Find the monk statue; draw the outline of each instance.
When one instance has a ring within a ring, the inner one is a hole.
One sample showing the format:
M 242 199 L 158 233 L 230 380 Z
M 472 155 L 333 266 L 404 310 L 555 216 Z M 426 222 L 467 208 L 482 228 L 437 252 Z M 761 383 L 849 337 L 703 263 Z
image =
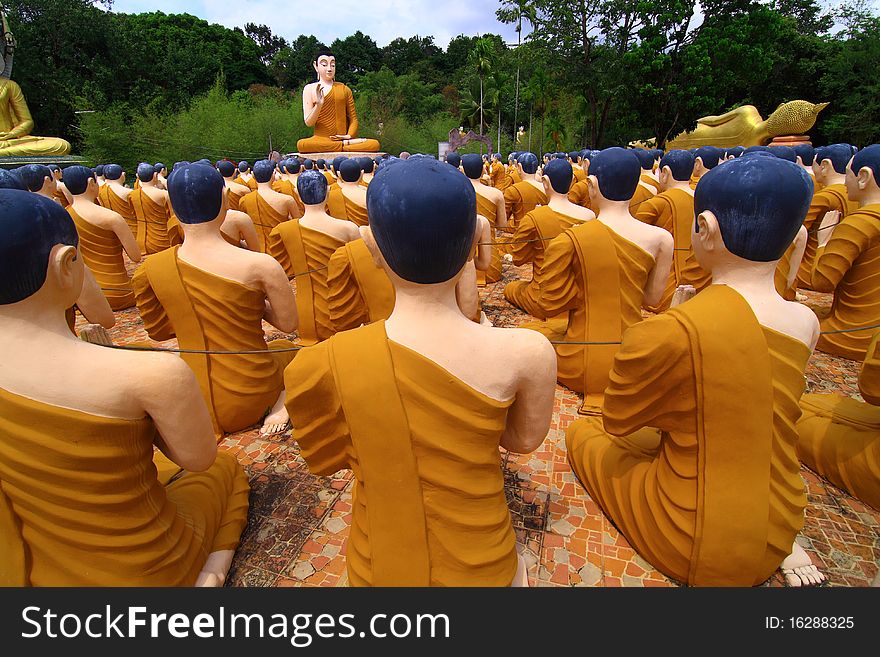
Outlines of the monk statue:
M 535 154 L 527 152 L 520 155 L 518 159 L 518 166 L 521 182 L 513 184 L 504 190 L 505 210 L 509 226 L 513 231 L 521 219 L 539 205 L 546 205 L 548 200 L 544 191 L 542 176 L 539 170 L 539 163 Z
M 364 173 L 361 164 L 355 159 L 348 159 L 340 164 L 340 170 L 339 186 L 345 209 L 347 219 L 359 226 L 367 225 L 369 221 L 366 203 L 367 188 L 361 184 Z
M 282 369 L 293 358 L 295 346 L 288 340 L 277 340 L 266 345 L 262 325 L 263 319 L 284 333 L 292 332 L 297 326 L 296 304 L 282 267 L 270 256 L 235 247 L 221 236 L 221 227 L 227 211 L 222 177 L 213 167 L 195 164 L 181 167 L 169 176 L 168 183 L 172 204 L 186 235 L 182 245 L 173 247 L 151 257 L 136 271 L 132 280 L 140 313 L 149 336 L 158 342 L 177 336 L 180 348 L 198 351 L 245 352 L 212 354 L 186 353 L 180 355 L 194 372 L 210 411 L 217 440 L 225 433 L 239 431 L 263 420 L 262 434 L 267 435 L 284 432 L 288 422 L 283 393 Z
M 487 219 L 490 225 L 490 241 L 495 242 L 496 230 L 507 230 L 507 220 L 504 193 L 496 187 L 481 184 L 482 162 L 478 154 L 467 154 L 462 157 L 462 170 L 470 181 L 475 190 L 477 201 L 477 213 Z M 502 269 L 501 250 L 498 245 L 492 243 L 490 262 L 486 271 L 478 271 L 478 283 L 484 285 L 488 282 L 496 282 L 502 279 Z
M 225 185 L 228 191 L 228 205 L 231 210 L 239 210 L 240 199 L 244 196 L 252 191 L 247 185 L 236 182 L 235 175 L 237 170 L 235 164 L 228 160 L 221 160 L 216 163 L 216 167 L 223 177 Z
M 257 188 L 240 199 L 239 204 L 240 210 L 248 214 L 257 230 L 261 252 L 267 252 L 269 233 L 281 222 L 300 217 L 301 213 L 295 199 L 285 194 L 275 191 L 272 187 L 276 166 L 275 162 L 268 160 L 260 160 L 254 164 L 253 177 Z
M 325 177 L 318 170 L 309 170 L 299 174 L 297 181 L 298 194 L 305 205 L 305 213 L 301 218 L 281 223 L 273 229 L 268 238 L 268 251 L 283 267 L 289 278 L 295 278 L 297 287 L 296 301 L 299 320 L 298 334 L 302 345 L 312 345 L 333 335 L 334 330 L 330 320 L 328 305 L 327 265 L 330 258 L 337 249 L 347 243 L 360 238 L 358 227 L 350 221 L 335 219 L 326 213 L 325 206 L 328 185 Z
M 73 196 L 73 202 L 67 209 L 73 220 L 80 238 L 79 249 L 85 263 L 97 280 L 113 310 L 121 310 L 134 305 L 134 297 L 123 257 L 123 250 L 132 262 L 140 262 L 142 254 L 128 224 L 120 214 L 97 204 L 98 186 L 95 174 L 88 167 L 72 166 L 66 169 L 65 174 L 68 189 Z
M 164 163 L 158 162 L 153 165 L 155 171 L 157 175 L 157 185 L 160 189 L 167 190 L 167 180 L 168 172 L 167 167 Z
M 377 140 L 358 137 L 358 121 L 352 92 L 345 84 L 335 82 L 335 72 L 336 60 L 332 51 L 321 49 L 312 63 L 319 80 L 305 86 L 302 93 L 303 103 L 303 116 L 306 125 L 315 129 L 312 137 L 298 140 L 297 146 L 299 153 L 344 152 L 378 152 L 381 146 Z
M 257 187 L 257 184 L 251 171 L 250 165 L 247 161 L 243 160 L 237 164 L 238 176 L 233 180 L 240 185 L 248 187 L 252 191 L 256 191 Z
M 599 151 L 593 151 L 588 149 L 580 152 L 579 157 L 579 165 L 583 173 L 583 178 L 579 180 L 574 181 L 569 191 L 568 198 L 571 202 L 590 210 L 595 213 L 595 209 L 591 207 L 591 203 L 589 189 L 589 169 L 591 158 Z
M 80 299 L 85 266 L 77 251 L 78 235 L 71 217 L 56 203 L 25 191 L 1 190 L 0 195 L 0 326 L 4 338 L 0 347 L 0 481 L 0 586 L 165 586 L 222 585 L 247 520 L 249 480 L 232 454 L 217 453 L 209 416 L 193 374 L 179 358 L 166 354 L 148 354 L 107 349 L 75 338 L 65 322 L 65 310 Z M 53 385 L 46 386 L 46 372 L 52 371 Z
M 821 351 L 853 360 L 864 360 L 871 340 L 871 327 L 880 319 L 880 282 L 877 277 L 880 264 L 880 170 L 880 145 L 872 145 L 858 151 L 851 159 L 846 169 L 845 186 L 849 201 L 859 206 L 844 217 L 839 211 L 828 214 L 819 229 L 816 262 L 812 274 L 812 288 L 818 291 L 835 293 L 830 313 L 821 323 L 823 333 L 816 347 Z M 825 157 L 825 149 L 820 149 L 817 159 Z M 823 168 L 828 164 L 828 159 L 822 162 Z
M 30 164 L 21 167 L 17 173 L 22 182 L 27 190 L 35 193 L 55 201 L 55 194 L 57 190 L 57 186 L 51 170 L 47 166 L 40 164 Z
M 137 231 L 135 235 L 138 246 L 144 255 L 148 255 L 160 252 L 171 246 L 171 239 L 169 235 L 169 221 L 171 217 L 171 210 L 167 191 L 158 187 L 158 176 L 152 164 L 147 163 L 140 163 L 136 172 L 140 185 L 130 193 L 129 199 L 135 212 L 137 220 Z
M 703 146 L 693 150 L 694 162 L 693 172 L 690 181 L 691 187 L 695 189 L 697 184 L 704 174 L 721 163 L 721 156 L 724 152 L 720 149 L 712 146 Z
M 0 73 L 0 157 L 47 157 L 67 155 L 71 149 L 70 143 L 63 139 L 51 137 L 42 137 L 30 134 L 34 127 L 34 122 L 23 93 L 19 85 L 11 79 L 15 40 L 8 28 L 4 12 L 2 18 L 5 40 L 3 47 L 3 69 Z
M 506 503 L 498 447 L 525 454 L 539 447 L 548 431 L 552 409 L 555 372 L 552 348 L 535 332 L 487 327 L 466 319 L 454 299 L 456 282 L 477 241 L 476 194 L 464 175 L 444 163 L 425 158 L 413 158 L 381 168 L 368 190 L 370 226 L 360 229 L 365 241 L 391 280 L 397 297 L 391 318 L 338 334 L 323 343 L 302 351 L 285 373 L 287 404 L 301 453 L 314 474 L 329 475 L 343 468 L 352 468 L 356 481 L 347 557 L 348 579 L 353 586 L 505 586 L 525 583 L 525 564 L 517 555 L 516 540 Z
M 337 156 L 332 163 L 332 167 L 335 179 L 333 184 L 328 188 L 328 192 L 326 205 L 328 214 L 333 217 L 339 219 L 347 220 L 348 216 L 346 206 L 346 201 L 342 191 L 341 165 L 348 159 L 342 156 Z
M 51 171 L 56 184 L 56 190 L 54 194 L 54 199 L 66 208 L 72 201 L 63 182 L 63 171 L 56 165 L 52 164 L 47 166 Z
M 573 168 L 566 160 L 554 160 L 544 167 L 542 179 L 548 204 L 536 208 L 525 215 L 510 238 L 507 248 L 514 265 L 521 266 L 532 262 L 532 281 L 518 280 L 508 282 L 504 289 L 504 296 L 509 302 L 536 317 L 545 318 L 539 302 L 540 291 L 536 282 L 542 278 L 545 250 L 552 240 L 565 230 L 595 218 L 593 212 L 568 200 L 568 194 L 573 178 Z
M 744 105 L 718 116 L 709 116 L 698 119 L 695 131 L 682 133 L 666 144 L 667 150 L 696 148 L 702 146 L 730 147 L 741 146 L 766 145 L 775 137 L 804 134 L 812 128 L 820 111 L 826 107 L 828 103 L 814 104 L 801 99 L 780 104 L 767 120 L 763 119 L 756 108 L 751 105 Z
M 651 183 L 645 181 L 645 175 L 651 173 L 655 162 L 653 153 L 645 149 L 633 149 L 633 152 L 639 160 L 642 171 L 636 190 L 630 202 L 630 212 L 635 215 L 642 203 L 653 197 L 658 191 L 658 183 L 650 176 Z
M 300 197 L 296 188 L 298 176 L 302 170 L 302 166 L 298 158 L 292 158 L 278 163 L 276 174 L 276 179 L 270 184 L 273 190 L 291 197 L 295 200 L 299 211 L 301 217 L 305 210 L 305 206 Z
M 133 190 L 125 185 L 125 173 L 119 164 L 106 164 L 104 168 L 105 183 L 99 187 L 97 202 L 104 207 L 120 214 L 126 221 L 133 235 L 137 235 L 137 216 L 131 203 L 130 196 Z
M 562 344 L 553 344 L 557 357 L 557 380 L 574 391 L 585 393 L 581 413 L 598 413 L 615 353 L 625 329 L 642 320 L 641 306 L 657 304 L 665 288 L 672 257 L 673 239 L 666 230 L 637 221 L 629 212 L 629 203 L 642 175 L 639 161 L 631 149 L 609 148 L 598 153 L 591 162 L 589 179 L 593 206 L 598 209 L 596 220 L 581 222 L 564 230 L 545 247 L 544 260 L 539 276 L 529 284 L 537 290 L 532 294 L 540 308 L 540 316 L 549 320 L 525 325 Z M 577 344 L 584 342 L 597 342 L 591 345 Z
M 681 285 L 692 285 L 698 292 L 711 282 L 709 275 L 703 271 L 696 259 L 691 242 L 694 223 L 694 191 L 689 182 L 693 173 L 695 158 L 688 151 L 674 150 L 666 153 L 661 160 L 659 170 L 659 182 L 662 191 L 643 203 L 635 214 L 636 218 L 648 224 L 665 229 L 672 235 L 674 250 L 672 264 L 661 299 L 657 304 L 647 307 L 654 312 L 660 312 L 669 308 L 676 289 Z
M 635 550 L 662 573 L 693 586 L 754 586 L 766 580 L 780 565 L 802 584 L 815 584 L 823 579 L 794 539 L 803 524 L 806 496 L 796 452 L 798 401 L 805 387 L 804 371 L 820 329 L 814 314 L 803 305 L 783 300 L 774 290 L 773 278 L 777 263 L 801 226 L 813 190 L 808 175 L 794 164 L 772 157 L 747 155 L 710 170 L 701 180 L 695 194 L 696 232 L 692 242 L 700 266 L 711 275 L 714 283 L 689 301 L 628 328 L 616 357 L 600 416 L 578 419 L 566 431 L 567 455 L 575 475 Z

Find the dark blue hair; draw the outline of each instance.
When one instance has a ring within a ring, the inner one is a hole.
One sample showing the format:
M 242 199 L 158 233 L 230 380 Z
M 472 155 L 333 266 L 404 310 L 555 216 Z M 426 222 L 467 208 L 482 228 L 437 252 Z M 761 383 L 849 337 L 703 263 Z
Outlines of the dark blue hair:
M 155 170 L 151 164 L 147 163 L 140 163 L 137 168 L 136 173 L 138 179 L 142 182 L 147 182 L 151 181 L 156 174 Z M 66 184 L 66 178 L 65 181 Z
M 719 162 L 721 154 L 721 150 L 712 146 L 704 146 L 697 149 L 694 155 L 694 158 L 700 158 L 705 168 L 709 169 L 713 169 Z
M 563 194 L 567 194 L 571 186 L 573 175 L 573 170 L 571 165 L 567 159 L 556 158 L 543 167 L 543 174 L 549 178 L 552 187 L 555 192 Z
M 477 154 L 464 154 L 461 159 L 461 165 L 466 176 L 471 179 L 478 179 L 481 177 L 483 170 L 483 165 L 481 156 Z
M 40 164 L 29 164 L 20 168 L 17 173 L 19 177 L 24 184 L 28 191 L 37 192 L 42 188 L 46 177 L 52 179 L 52 173 L 47 166 Z
M 800 157 L 805 166 L 809 166 L 813 164 L 815 153 L 814 148 L 809 144 L 798 144 L 793 147 L 797 157 Z
M 853 172 L 857 174 L 864 166 L 872 170 L 876 184 L 880 184 L 880 144 L 875 144 L 866 147 L 857 152 L 853 157 L 851 168 Z
M 240 173 L 244 173 L 248 171 L 250 168 L 250 166 L 248 162 L 244 160 L 243 160 L 239 162 L 237 167 Z
M 770 146 L 770 151 L 778 158 L 795 163 L 797 162 L 797 156 L 795 151 L 792 147 L 781 145 L 774 146 Z
M 533 153 L 529 152 L 523 152 L 518 158 L 518 162 L 522 167 L 524 173 L 529 174 L 535 174 L 539 165 L 538 157 Z
M 337 175 L 339 172 L 339 167 L 344 160 L 348 159 L 343 156 L 338 156 L 333 159 L 332 164 L 332 168 Z
M 853 156 L 853 152 L 852 147 L 848 144 L 838 143 L 840 144 L 834 144 L 817 149 L 815 153 L 815 162 L 820 164 L 826 159 L 831 161 L 833 169 L 839 174 L 844 174 L 849 161 Z
M 227 160 L 222 160 L 217 163 L 217 168 L 223 177 L 232 177 L 235 173 L 236 167 L 234 163 Z
M 12 171 L 0 168 L 0 189 L 12 189 L 24 191 L 27 191 L 27 188 L 21 179 L 17 172 Z
M 167 187 L 171 204 L 175 214 L 181 223 L 189 225 L 205 223 L 216 219 L 221 210 L 225 183 L 220 173 L 213 166 L 196 163 L 181 167 L 172 172 L 167 181 Z
M 372 173 L 374 169 L 375 164 L 372 158 L 364 156 L 357 158 L 357 160 L 361 167 L 364 173 Z
M 252 173 L 257 183 L 269 183 L 276 168 L 276 163 L 271 160 L 260 160 L 254 164 Z
M 678 181 L 688 181 L 692 175 L 695 161 L 693 155 L 688 151 L 675 149 L 666 153 L 662 158 L 659 164 L 660 170 L 668 166 L 674 179 Z
M 120 179 L 124 172 L 121 166 L 117 164 L 107 164 L 104 168 L 104 175 L 105 179 L 110 180 L 116 180 Z
M 303 172 L 297 179 L 297 190 L 301 200 L 306 205 L 316 205 L 324 203 L 326 199 L 328 184 L 326 177 L 319 171 L 312 170 Z
M 772 262 L 780 259 L 791 244 L 804 220 L 813 195 L 813 183 L 804 169 L 788 161 L 774 157 L 753 155 L 732 160 L 704 175 L 697 186 L 695 194 L 695 217 L 707 209 L 716 215 L 725 247 L 736 256 L 755 262 Z
M 98 164 L 94 169 L 96 176 L 103 177 L 104 175 L 104 165 L 102 164 Z
M 161 173 L 161 172 L 167 168 L 165 164 L 160 162 L 159 162 L 154 165 L 154 169 L 157 174 Z
M 745 148 L 741 146 L 738 146 L 731 148 L 726 151 L 728 155 L 732 155 L 736 158 L 740 157 L 745 153 Z
M 654 154 L 650 151 L 645 149 L 637 148 L 638 149 L 631 149 L 639 160 L 641 168 L 645 170 L 651 170 L 655 160 Z
M 755 145 L 744 149 L 742 154 L 746 155 L 758 152 L 762 152 L 771 153 L 769 147 L 761 145 Z
M 45 197 L 20 190 L 10 189 L 0 189 L 0 305 L 12 304 L 26 299 L 38 291 L 45 283 L 50 253 L 56 244 L 78 246 L 78 235 L 72 218 L 59 204 Z
M 422 284 L 432 284 L 448 281 L 460 271 L 472 251 L 476 224 L 476 195 L 472 185 L 459 171 L 433 159 L 423 158 L 414 161 L 408 160 L 384 168 L 375 175 L 367 191 L 367 205 L 371 229 L 379 248 L 390 268 L 404 280 Z
M 89 168 L 83 166 L 75 165 L 66 168 L 64 172 L 64 182 L 69 192 L 73 195 L 79 195 L 85 193 L 90 179 L 94 179 L 95 175 L 93 171 Z
M 302 169 L 302 163 L 300 159 L 296 157 L 288 159 L 287 172 L 291 174 L 299 174 Z
M 461 155 L 456 152 L 449 152 L 446 156 L 446 162 L 456 168 L 460 167 L 462 159 Z
M 302 162 L 303 168 L 306 170 L 312 170 L 314 167 L 314 161 L 309 158 L 305 158 Z
M 631 199 L 639 182 L 641 174 L 641 168 L 639 160 L 632 150 L 618 147 L 612 147 L 600 151 L 591 161 L 589 174 L 597 178 L 599 190 L 606 199 L 614 201 L 627 201 Z
M 342 162 L 339 168 L 339 174 L 343 181 L 351 183 L 352 182 L 357 182 L 361 175 L 363 170 L 360 163 L 356 159 L 350 158 Z

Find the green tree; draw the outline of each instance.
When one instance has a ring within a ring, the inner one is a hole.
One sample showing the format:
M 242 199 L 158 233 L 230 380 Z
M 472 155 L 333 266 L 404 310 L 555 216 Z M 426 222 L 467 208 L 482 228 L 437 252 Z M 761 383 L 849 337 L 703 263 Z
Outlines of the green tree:
M 244 34 L 258 45 L 260 53 L 260 58 L 264 65 L 269 65 L 280 51 L 288 46 L 286 39 L 277 35 L 273 35 L 270 27 L 260 24 L 246 23 L 244 27 Z
M 318 52 L 326 46 L 313 35 L 299 35 L 288 47 L 280 50 L 273 59 L 270 69 L 277 84 L 286 89 L 300 89 L 308 82 L 316 79 L 313 63 Z
M 336 79 L 347 84 L 355 84 L 365 73 L 377 71 L 381 66 L 382 54 L 375 41 L 358 30 L 354 35 L 349 36 L 344 39 L 335 39 L 330 48 L 336 57 L 337 65 Z

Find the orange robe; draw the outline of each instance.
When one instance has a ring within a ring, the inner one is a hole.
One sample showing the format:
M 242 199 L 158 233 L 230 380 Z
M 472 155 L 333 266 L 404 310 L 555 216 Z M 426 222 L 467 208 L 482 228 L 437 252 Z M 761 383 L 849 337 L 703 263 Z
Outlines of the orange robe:
M 252 191 L 256 191 L 258 188 L 258 184 L 253 176 L 246 180 L 240 175 L 233 180 L 234 182 L 247 187 Z
M 149 259 L 136 271 L 132 280 L 141 317 L 150 339 L 162 341 L 177 337 L 180 348 L 202 351 L 258 351 L 262 353 L 232 354 L 181 353 L 181 357 L 193 370 L 211 414 L 218 437 L 247 428 L 259 422 L 276 401 L 282 388 L 282 371 L 295 355 L 294 351 L 272 351 L 293 348 L 294 344 L 286 340 L 276 340 L 266 345 L 261 322 L 265 312 L 265 292 L 202 270 L 176 257 L 179 247 L 173 247 Z
M 284 179 L 275 181 L 271 185 L 272 189 L 277 192 L 285 194 L 292 197 L 295 201 L 299 209 L 301 215 L 304 213 L 305 206 L 300 198 L 295 186 L 291 181 Z
M 280 213 L 255 190 L 241 198 L 240 205 L 240 210 L 248 214 L 257 229 L 260 252 L 267 252 L 268 235 L 277 225 L 288 220 L 288 215 Z
M 641 185 L 637 185 L 636 189 L 629 203 L 629 209 L 632 214 L 635 214 L 643 203 L 651 199 L 655 195 L 652 191 Z
M 659 181 L 649 174 L 647 173 L 642 173 L 640 177 L 640 182 L 642 182 L 653 187 L 655 195 L 661 193 L 660 185 Z
M 343 220 L 347 220 L 348 218 L 344 196 L 339 185 L 334 185 L 329 188 L 327 193 L 326 206 L 327 214 L 335 218 Z
M 761 326 L 743 298 L 731 288 L 719 285 L 710 287 L 690 301 L 630 328 L 616 357 L 601 416 L 580 419 L 569 426 L 565 437 L 571 467 L 591 496 L 641 556 L 668 576 L 691 585 L 722 586 L 748 586 L 763 583 L 790 553 L 795 536 L 803 525 L 806 496 L 796 453 L 798 402 L 805 385 L 804 371 L 811 352 L 803 342 Z
M 833 210 L 840 211 L 840 221 L 858 209 L 858 203 L 849 201 L 845 184 L 834 184 L 823 188 L 819 191 L 815 192 L 809 209 L 803 224 L 808 229 L 808 238 L 803 257 L 797 276 L 798 287 L 812 289 L 811 275 L 816 261 L 818 246 L 818 235 L 817 231 L 826 213 Z M 829 227 L 825 230 L 834 230 Z
M 547 246 L 541 273 L 536 282 L 540 292 L 538 298 L 543 315 L 551 318 L 567 311 L 568 317 L 523 325 L 543 333 L 550 341 L 579 342 L 609 342 L 601 345 L 555 344 L 557 359 L 557 381 L 573 390 L 585 393 L 583 413 L 595 412 L 600 405 L 613 358 L 624 330 L 642 320 L 641 305 L 647 280 L 655 262 L 653 256 L 634 243 L 624 238 L 597 220 L 591 220 L 564 231 Z
M 512 304 L 532 315 L 542 319 L 546 318 L 540 305 L 540 295 L 539 282 L 542 276 L 545 251 L 551 240 L 567 229 L 584 222 L 558 212 L 547 206 L 541 206 L 529 213 L 519 222 L 513 235 L 509 237 L 510 244 L 506 247 L 511 256 L 515 265 L 520 266 L 532 262 L 532 281 L 517 280 L 509 282 L 504 289 L 504 296 Z
M 346 557 L 349 582 L 354 586 L 505 586 L 511 583 L 517 570 L 516 540 L 506 502 L 498 451 L 511 401 L 497 401 L 477 391 L 425 357 L 387 339 L 384 320 L 350 331 L 345 331 L 316 346 L 303 351 L 285 373 L 288 411 L 293 419 L 302 456 L 313 474 L 328 475 L 350 467 L 356 480 L 352 502 L 353 511 Z
M 796 297 L 797 285 L 796 279 L 789 287 L 787 283 L 788 277 L 791 271 L 791 259 L 796 245 L 794 241 L 785 252 L 783 256 L 780 260 L 774 273 L 774 286 L 778 294 L 788 301 L 794 301 Z
M 643 222 L 663 228 L 672 234 L 674 242 L 673 262 L 661 302 L 649 309 L 658 312 L 668 309 L 677 286 L 691 284 L 698 291 L 710 284 L 711 278 L 700 266 L 695 257 L 691 240 L 695 221 L 694 214 L 694 197 L 681 189 L 670 189 L 649 199 L 640 206 L 634 216 Z
M 297 144 L 297 148 L 300 153 L 339 152 L 377 152 L 380 148 L 380 143 L 372 138 L 360 143 L 343 146 L 343 141 L 331 139 L 332 135 L 349 135 L 353 138 L 357 138 L 359 126 L 352 92 L 345 84 L 334 82 L 330 91 L 326 96 L 314 126 L 314 134 L 311 138 L 300 139 Z
M 133 191 L 129 198 L 137 218 L 137 230 L 135 237 L 142 254 L 147 255 L 158 253 L 170 247 L 171 243 L 169 237 L 168 223 L 171 215 L 169 206 L 160 204 L 152 200 L 141 187 Z
M 193 586 L 210 552 L 235 549 L 247 521 L 249 481 L 233 455 L 219 452 L 213 465 L 204 472 L 187 472 L 152 449 L 158 431 L 150 417 L 134 420 L 103 417 L 50 405 L 0 390 L 0 547 L 0 586 Z
M 79 249 L 85 263 L 93 274 L 105 297 L 113 310 L 121 310 L 133 306 L 135 302 L 133 290 L 125 267 L 122 245 L 117 235 L 112 231 L 98 227 L 86 221 L 70 205 L 67 209 L 75 224 L 80 239 Z
M 528 213 L 535 209 L 539 205 L 546 205 L 548 200 L 543 190 L 539 190 L 529 182 L 524 181 L 515 184 L 504 190 L 506 213 L 508 224 L 512 230 L 516 228 L 517 223 Z
M 487 218 L 491 226 L 490 237 L 493 243 L 491 247 L 491 259 L 488 269 L 484 272 L 478 270 L 478 284 L 483 285 L 487 282 L 496 282 L 502 279 L 502 270 L 501 249 L 496 243 L 496 206 L 494 202 L 478 193 L 476 196 L 477 204 L 477 213 Z
M 330 321 L 335 332 L 356 328 L 361 325 L 388 318 L 393 310 L 395 301 L 395 292 L 390 280 L 384 270 L 376 264 L 363 239 L 357 239 L 338 248 L 331 257 L 328 264 L 327 280 Z
M 823 249 L 819 249 L 812 277 L 812 288 L 818 291 L 835 293 L 830 313 L 821 323 L 822 332 L 873 326 L 880 323 L 880 203 L 863 207 L 847 216 L 834 230 L 831 238 Z M 872 334 L 871 329 L 857 332 L 827 334 L 821 335 L 816 346 L 817 350 L 855 360 L 864 360 Z
M 571 202 L 594 211 L 595 212 L 591 205 L 591 200 L 589 194 L 589 181 L 585 179 L 584 180 L 574 182 L 571 187 L 568 194 L 568 198 Z
M 346 218 L 359 226 L 365 226 L 369 224 L 367 208 L 360 205 L 343 194 L 340 189 L 340 194 L 342 197 L 345 210 Z
M 298 333 L 301 344 L 312 345 L 333 335 L 335 331 L 331 322 L 328 304 L 328 263 L 334 252 L 345 243 L 340 239 L 301 225 L 299 219 L 282 223 L 269 234 L 268 252 L 282 265 L 288 275 L 296 280 L 296 302 L 299 318 Z
M 504 165 L 499 162 L 494 162 L 490 168 L 490 185 L 502 191 L 513 185 L 513 181 L 507 173 Z
M 507 166 L 507 173 L 511 180 L 511 185 L 516 184 L 522 182 L 522 178 L 519 172 L 518 167 L 514 166 Z
M 878 350 L 880 332 L 875 332 L 859 377 L 859 389 L 867 403 L 838 394 L 805 394 L 800 403 L 803 414 L 797 425 L 799 433 L 798 454 L 803 463 L 833 484 L 875 508 L 880 510 L 880 354 Z
M 109 184 L 100 186 L 98 194 L 98 203 L 102 206 L 120 214 L 126 221 L 133 235 L 137 236 L 137 226 L 138 228 L 137 216 L 129 198 L 123 199 L 114 191 Z

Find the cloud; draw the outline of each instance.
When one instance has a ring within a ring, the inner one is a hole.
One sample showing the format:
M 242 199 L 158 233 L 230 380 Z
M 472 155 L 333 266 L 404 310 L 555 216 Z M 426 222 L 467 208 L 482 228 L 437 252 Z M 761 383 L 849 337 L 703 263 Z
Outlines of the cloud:
M 113 10 L 122 13 L 161 11 L 165 13 L 188 13 L 228 27 L 243 26 L 248 22 L 268 25 L 273 33 L 291 40 L 302 34 L 313 34 L 327 44 L 338 38 L 344 38 L 359 30 L 373 38 L 381 48 L 396 37 L 433 36 L 437 45 L 444 49 L 451 39 L 459 34 L 474 35 L 490 32 L 500 34 L 510 43 L 517 41 L 514 26 L 500 24 L 495 16 L 499 0 L 454 0 L 445 3 L 433 0 L 330 0 L 322 3 L 311 0 L 210 0 L 114 0 Z

